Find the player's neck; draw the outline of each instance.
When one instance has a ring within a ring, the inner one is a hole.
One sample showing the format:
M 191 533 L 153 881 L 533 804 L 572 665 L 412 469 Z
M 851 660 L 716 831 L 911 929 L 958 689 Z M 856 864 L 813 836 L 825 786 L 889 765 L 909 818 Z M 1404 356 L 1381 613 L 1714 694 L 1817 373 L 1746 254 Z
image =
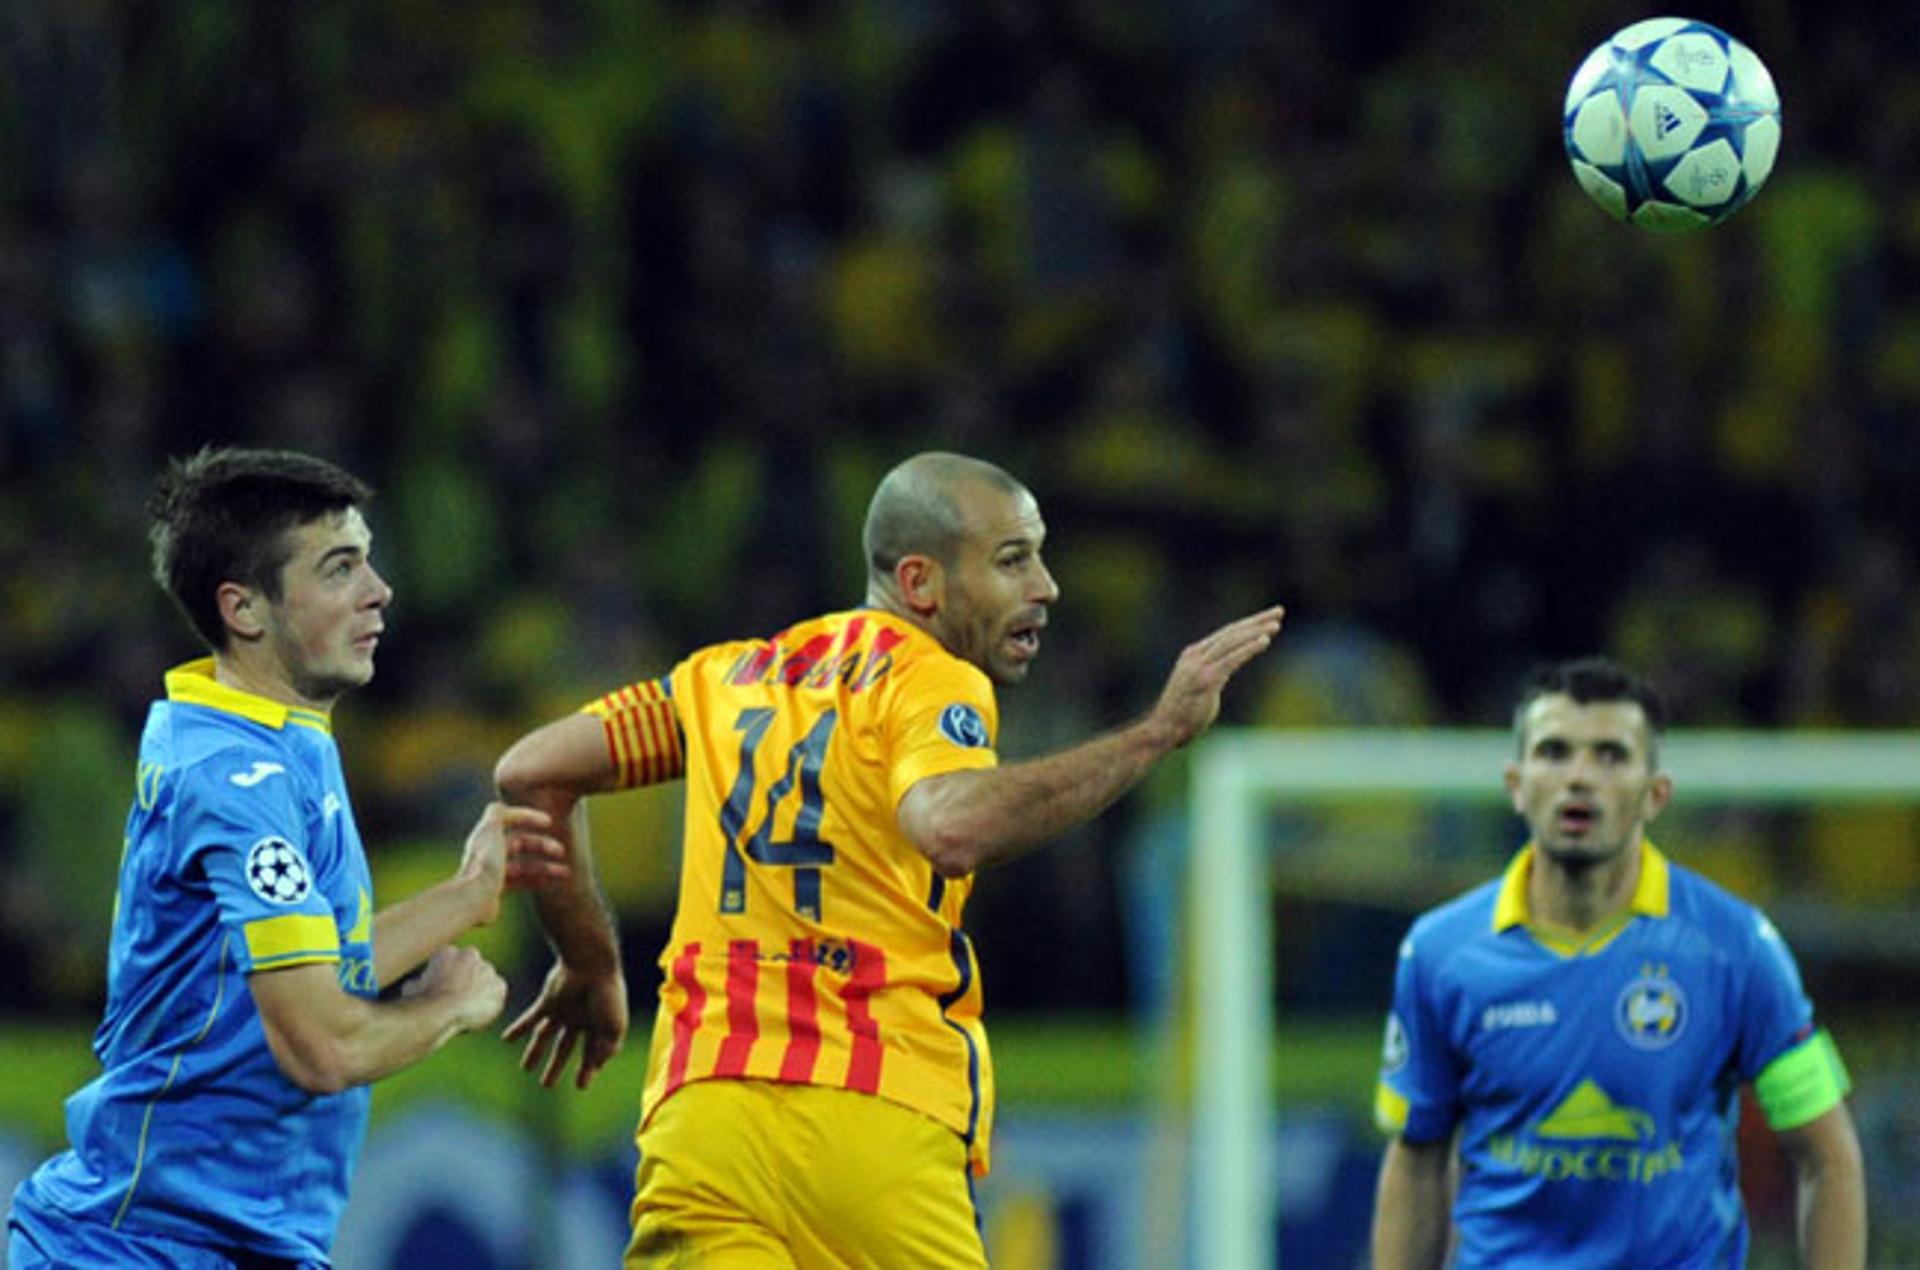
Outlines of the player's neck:
M 1629 908 L 1639 882 L 1642 852 L 1637 834 L 1630 845 L 1612 859 L 1578 863 L 1557 859 L 1537 846 L 1533 850 L 1528 887 L 1528 903 L 1534 922 L 1577 936 L 1596 930 Z
M 866 607 L 894 616 L 938 637 L 929 616 L 915 613 L 897 594 L 886 588 L 874 586 L 869 588 L 865 601 Z
M 290 707 L 330 714 L 334 700 L 310 700 L 296 689 L 291 678 L 276 661 L 251 645 L 235 644 L 214 655 L 214 679 L 225 686 Z

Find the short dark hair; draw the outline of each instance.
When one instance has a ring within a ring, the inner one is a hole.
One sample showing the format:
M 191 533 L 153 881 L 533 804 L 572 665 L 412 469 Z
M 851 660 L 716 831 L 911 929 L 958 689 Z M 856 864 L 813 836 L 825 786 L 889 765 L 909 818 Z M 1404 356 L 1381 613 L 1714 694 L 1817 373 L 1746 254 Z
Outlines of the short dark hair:
M 159 478 L 147 505 L 153 574 L 200 638 L 214 651 L 224 650 L 230 638 L 215 598 L 222 583 L 235 582 L 262 591 L 271 601 L 280 599 L 281 573 L 291 553 L 287 530 L 371 501 L 374 491 L 362 480 L 326 461 L 297 452 L 206 447 L 187 459 L 173 459 Z
M 1025 492 L 1025 486 L 996 464 L 962 455 L 936 451 L 920 453 L 900 463 L 883 478 L 872 497 L 863 530 L 863 547 L 871 577 L 883 578 L 891 574 L 900 559 L 910 554 L 925 554 L 951 567 L 968 527 L 954 492 L 966 483 L 975 483 L 1010 494 Z
M 1513 727 L 1517 745 L 1524 751 L 1526 715 L 1534 701 L 1548 695 L 1565 695 L 1578 704 L 1629 702 L 1640 706 L 1648 726 L 1651 761 L 1666 723 L 1666 710 L 1653 686 L 1612 660 L 1602 656 L 1586 656 L 1537 666 L 1525 676 L 1513 713 Z

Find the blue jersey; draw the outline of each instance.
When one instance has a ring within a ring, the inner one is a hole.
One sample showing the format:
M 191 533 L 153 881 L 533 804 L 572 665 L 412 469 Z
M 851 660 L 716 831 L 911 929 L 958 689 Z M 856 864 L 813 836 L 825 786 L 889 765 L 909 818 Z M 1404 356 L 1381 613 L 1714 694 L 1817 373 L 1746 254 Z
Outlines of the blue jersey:
M 1747 1232 L 1738 1186 L 1735 1140 L 1739 1087 L 1815 1038 L 1812 1010 L 1790 953 L 1763 914 L 1644 844 L 1637 892 L 1621 924 L 1576 947 L 1563 945 L 1529 927 L 1526 894 L 1532 851 L 1519 852 L 1503 877 L 1419 918 L 1400 950 L 1378 1104 L 1382 1127 L 1412 1143 L 1442 1142 L 1459 1129 L 1460 1182 L 1453 1216 L 1459 1239 L 1457 1266 L 1578 1270 L 1582 1267 L 1736 1267 L 1745 1264 Z
M 77 1264 L 94 1264 L 113 1237 L 170 1241 L 245 1256 L 324 1264 L 346 1200 L 351 1166 L 363 1139 L 370 1096 L 366 1086 L 331 1095 L 308 1094 L 285 1077 L 269 1050 L 247 975 L 306 963 L 335 963 L 347 992 L 373 997 L 371 880 L 327 718 L 218 685 L 209 659 L 168 673 L 167 699 L 153 704 L 143 735 L 123 853 L 110 953 L 107 1007 L 93 1044 L 103 1072 L 66 1102 L 70 1149 L 41 1166 L 16 1192 L 14 1203 L 43 1239 L 67 1230 L 71 1245 L 48 1250 Z

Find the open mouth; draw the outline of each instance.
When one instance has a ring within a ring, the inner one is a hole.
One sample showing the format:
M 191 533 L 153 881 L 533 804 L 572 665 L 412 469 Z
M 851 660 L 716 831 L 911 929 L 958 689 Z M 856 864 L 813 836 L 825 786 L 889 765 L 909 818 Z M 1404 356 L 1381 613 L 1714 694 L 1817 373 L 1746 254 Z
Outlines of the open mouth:
M 1015 627 L 1009 633 L 1007 641 L 1021 658 L 1030 658 L 1037 655 L 1041 641 L 1041 631 L 1044 623 Z
M 1556 821 L 1562 831 L 1578 835 L 1584 835 L 1592 829 L 1597 820 L 1597 811 L 1590 806 L 1583 804 L 1570 804 L 1559 809 Z

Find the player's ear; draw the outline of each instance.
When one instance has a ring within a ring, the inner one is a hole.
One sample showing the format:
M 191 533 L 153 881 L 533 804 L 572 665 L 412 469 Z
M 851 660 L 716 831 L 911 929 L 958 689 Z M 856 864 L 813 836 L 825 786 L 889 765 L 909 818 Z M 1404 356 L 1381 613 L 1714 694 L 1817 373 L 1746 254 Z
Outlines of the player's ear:
M 1670 801 L 1673 789 L 1672 778 L 1664 773 L 1658 773 L 1654 777 L 1643 800 L 1642 817 L 1643 824 L 1651 823 Z
M 1504 783 L 1514 812 L 1525 815 L 1520 794 L 1520 772 L 1517 764 L 1510 762 L 1505 765 L 1503 772 Z
M 902 556 L 895 566 L 895 580 L 903 602 L 912 613 L 922 616 L 929 616 L 938 611 L 944 599 L 944 572 L 939 562 L 930 556 L 916 553 Z
M 237 638 L 248 641 L 259 638 L 264 630 L 264 597 L 251 588 L 236 582 L 224 582 L 216 590 L 216 600 L 223 623 Z

